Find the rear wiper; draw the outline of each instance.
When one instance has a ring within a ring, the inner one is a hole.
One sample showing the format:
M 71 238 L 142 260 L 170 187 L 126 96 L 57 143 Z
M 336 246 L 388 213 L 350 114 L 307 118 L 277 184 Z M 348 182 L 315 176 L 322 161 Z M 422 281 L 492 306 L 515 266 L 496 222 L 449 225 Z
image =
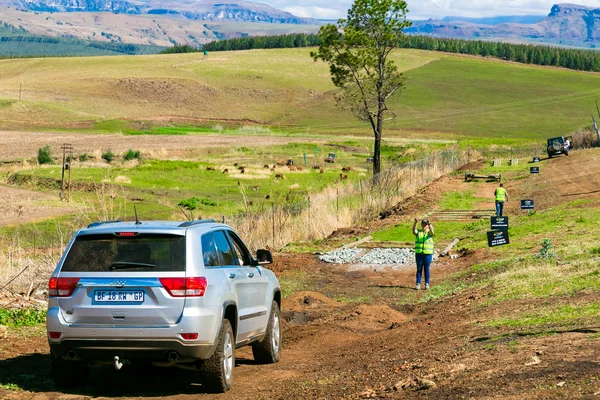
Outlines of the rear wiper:
M 119 269 L 125 269 L 142 268 L 147 267 L 151 268 L 155 268 L 157 266 L 154 264 L 143 263 L 133 262 L 114 262 L 110 265 L 109 269 L 112 271 Z

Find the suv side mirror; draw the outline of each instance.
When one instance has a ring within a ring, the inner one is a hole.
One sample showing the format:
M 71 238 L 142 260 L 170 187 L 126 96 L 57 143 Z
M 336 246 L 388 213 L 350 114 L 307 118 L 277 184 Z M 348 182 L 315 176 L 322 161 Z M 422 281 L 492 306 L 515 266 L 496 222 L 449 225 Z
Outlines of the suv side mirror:
M 273 263 L 273 259 L 272 254 L 270 251 L 262 249 L 258 249 L 260 250 L 257 250 L 257 261 L 258 265 L 266 265 L 271 264 Z

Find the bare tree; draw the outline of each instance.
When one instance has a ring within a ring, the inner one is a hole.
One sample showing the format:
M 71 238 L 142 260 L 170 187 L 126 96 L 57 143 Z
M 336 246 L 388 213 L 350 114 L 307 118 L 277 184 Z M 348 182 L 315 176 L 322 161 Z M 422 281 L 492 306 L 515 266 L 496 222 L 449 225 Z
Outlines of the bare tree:
M 343 90 L 338 103 L 350 109 L 359 119 L 370 123 L 374 134 L 373 174 L 376 179 L 381 171 L 381 144 L 384 115 L 388 110 L 386 102 L 391 96 L 404 86 L 406 79 L 389 58 L 392 51 L 398 44 L 403 34 L 403 30 L 412 24 L 406 20 L 407 4 L 403 0 L 355 0 L 348 13 L 347 19 L 340 19 L 336 25 L 330 24 L 321 27 L 319 34 L 321 43 L 318 50 L 310 53 L 314 60 L 323 60 L 329 64 L 333 83 Z

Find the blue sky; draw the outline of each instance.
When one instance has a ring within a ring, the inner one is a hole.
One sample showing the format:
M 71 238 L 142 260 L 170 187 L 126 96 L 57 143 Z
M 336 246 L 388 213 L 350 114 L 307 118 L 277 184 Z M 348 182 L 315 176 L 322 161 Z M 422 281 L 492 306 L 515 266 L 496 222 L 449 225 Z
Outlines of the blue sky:
M 562 1 L 553 0 L 407 0 L 410 13 L 409 18 L 414 19 L 440 18 L 446 16 L 482 17 L 505 15 L 547 15 L 553 5 Z M 329 19 L 344 18 L 353 0 L 251 0 L 257 2 L 266 3 L 276 8 L 290 12 L 298 16 Z M 567 2 L 600 8 L 600 0 L 573 0 L 569 1 L 563 0 L 566 4 Z

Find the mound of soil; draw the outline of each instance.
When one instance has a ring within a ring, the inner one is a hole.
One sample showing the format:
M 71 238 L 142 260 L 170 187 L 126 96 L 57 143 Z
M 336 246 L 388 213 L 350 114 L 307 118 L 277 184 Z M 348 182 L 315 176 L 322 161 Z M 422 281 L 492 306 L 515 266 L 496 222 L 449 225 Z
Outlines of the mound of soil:
M 283 307 L 286 311 L 299 312 L 304 312 L 308 310 L 311 310 L 327 308 L 339 308 L 341 304 L 317 292 L 303 291 L 294 294 L 284 299 L 283 303 Z
M 385 305 L 366 305 L 364 304 L 359 306 L 343 317 L 342 326 L 355 330 L 368 331 L 375 331 L 387 329 L 392 329 L 403 323 L 408 319 L 407 316 Z

